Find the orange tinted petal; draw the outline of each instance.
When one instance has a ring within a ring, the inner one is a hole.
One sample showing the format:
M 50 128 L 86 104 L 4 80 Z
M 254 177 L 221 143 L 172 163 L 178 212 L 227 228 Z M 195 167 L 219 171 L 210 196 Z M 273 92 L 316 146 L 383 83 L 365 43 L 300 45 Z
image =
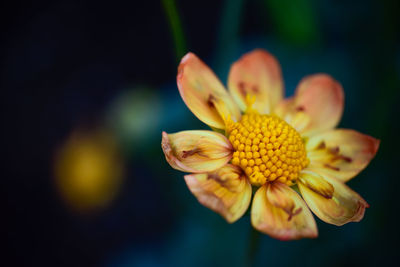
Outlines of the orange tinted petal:
M 299 195 L 292 189 L 286 185 L 279 183 L 276 183 L 260 187 L 257 191 L 254 197 L 251 213 L 251 221 L 254 228 L 275 238 L 282 240 L 287 240 L 305 238 L 313 238 L 317 237 L 318 233 L 315 221 L 309 209 Z
M 277 114 L 282 117 L 305 135 L 309 136 L 315 133 L 333 128 L 338 124 L 342 115 L 344 106 L 344 94 L 342 86 L 330 76 L 325 74 L 315 74 L 304 78 L 299 84 L 296 90 L 295 96 L 288 100 L 280 104 L 277 110 Z M 300 118 L 302 124 L 301 129 L 292 124 L 300 124 L 294 120 Z
M 223 216 L 229 223 L 231 223 L 237 220 L 244 214 L 248 207 L 251 199 L 252 189 L 250 184 L 243 173 L 238 167 L 229 164 L 211 173 L 197 174 L 186 175 L 185 180 L 190 190 L 196 197 L 200 203 Z
M 178 88 L 182 98 L 187 106 L 196 117 L 208 125 L 220 129 L 224 129 L 225 127 L 224 117 L 227 118 L 229 117 L 236 122 L 240 117 L 240 111 L 238 107 L 214 73 L 210 68 L 193 53 L 187 53 L 182 59 L 178 69 L 177 82 Z
M 372 137 L 365 135 L 353 130 L 345 129 L 336 129 L 312 136 L 307 142 L 306 145 L 307 155 L 310 160 L 310 167 L 316 170 L 322 175 L 327 174 L 345 182 L 352 178 L 365 168 L 376 154 L 379 146 L 380 141 Z
M 263 50 L 258 49 L 244 55 L 232 65 L 229 75 L 228 82 L 229 91 L 230 91 L 233 97 L 243 111 L 246 110 L 246 95 L 249 94 L 257 97 L 253 106 L 251 106 L 263 114 L 271 113 L 275 107 L 281 100 L 283 96 L 283 84 L 281 70 L 279 63 L 271 54 Z
M 300 181 L 298 184 L 301 194 L 309 207 L 314 213 L 318 217 L 325 222 L 339 226 L 349 222 L 358 222 L 363 218 L 365 210 L 369 206 L 366 201 L 355 192 L 353 191 L 343 183 L 332 177 L 324 176 L 324 178 L 316 173 L 313 173 L 314 179 L 323 179 L 334 187 L 334 192 L 332 198 L 327 198 L 317 192 Z
M 173 134 L 162 133 L 162 149 L 169 164 L 175 169 L 187 172 L 199 173 L 213 171 L 225 165 L 232 158 L 232 147 L 228 139 L 221 134 L 211 131 L 184 131 Z

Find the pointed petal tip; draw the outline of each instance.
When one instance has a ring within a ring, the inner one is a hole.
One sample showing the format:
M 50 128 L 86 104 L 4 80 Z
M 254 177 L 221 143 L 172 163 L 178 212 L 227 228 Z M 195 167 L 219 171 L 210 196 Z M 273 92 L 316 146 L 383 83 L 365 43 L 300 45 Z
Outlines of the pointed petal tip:
M 369 135 L 361 133 L 355 130 L 351 129 L 337 129 L 345 132 L 347 131 L 348 133 L 358 137 L 358 139 L 365 139 L 364 142 L 365 143 L 366 143 L 364 151 L 364 153 L 368 153 L 374 157 L 378 150 L 380 146 L 381 140 Z
M 192 53 L 193 52 L 189 52 L 183 56 L 178 66 L 178 70 L 177 81 L 179 82 L 180 79 L 183 73 L 183 71 L 184 67 L 187 62 L 188 61 L 192 58 L 196 59 L 200 60 L 199 59 L 196 54 Z
M 182 58 L 178 67 L 177 80 L 178 89 L 181 96 L 186 105 L 197 118 L 210 126 L 219 129 L 225 129 L 225 123 L 224 118 L 230 117 L 232 120 L 237 121 L 241 115 L 239 108 L 228 93 L 222 83 L 211 69 L 198 57 L 193 53 L 189 52 Z
M 371 160 L 375 157 L 380 145 L 380 140 L 370 136 L 361 133 L 351 129 L 333 129 L 335 130 L 326 131 L 322 133 L 311 136 L 306 145 L 308 156 L 311 162 L 310 167 L 316 170 L 318 169 L 318 173 L 323 176 L 328 175 L 335 177 L 343 182 L 347 182 L 358 174 L 367 167 Z M 323 144 L 323 149 L 319 146 Z
M 371 206 L 360 196 L 359 195 L 360 199 L 357 203 L 357 207 L 352 217 L 348 219 L 348 221 L 337 223 L 331 223 L 333 224 L 337 226 L 341 226 L 351 222 L 359 222 L 363 219 L 365 214 L 366 208 L 368 208 Z M 328 222 L 330 223 L 332 222 Z
M 373 144 L 373 148 L 371 152 L 375 155 L 377 152 L 380 146 L 381 140 L 379 139 L 373 138 L 375 137 L 369 137 L 371 138 L 374 145 Z
M 361 198 L 358 204 L 358 209 L 357 211 L 350 222 L 360 222 L 364 217 L 366 208 L 369 208 L 370 206 L 364 199 L 360 197 Z
M 180 62 L 181 64 L 186 62 L 190 57 L 193 57 L 198 58 L 196 54 L 192 52 L 189 52 L 185 54 L 182 58 Z
M 334 193 L 332 198 L 328 199 L 319 193 L 312 190 L 308 185 L 301 182 L 298 184 L 301 193 L 308 206 L 313 212 L 317 216 L 324 222 L 338 226 L 341 226 L 350 222 L 359 222 L 364 217 L 365 209 L 369 207 L 369 204 L 357 193 L 352 190 L 342 182 L 332 177 L 324 176 L 323 179 L 320 175 L 319 178 L 328 181 L 334 188 Z M 316 178 L 319 175 L 314 174 Z
M 166 159 L 170 166 L 177 170 L 183 171 L 185 170 L 185 166 L 178 160 L 177 159 L 174 155 L 170 141 L 168 135 L 164 130 L 162 133 L 162 137 L 161 146 L 164 153 Z
M 170 142 L 169 144 L 168 134 L 164 131 L 162 131 L 162 136 L 161 145 L 164 152 L 164 153 L 168 152 L 168 154 L 170 153 L 171 149 Z

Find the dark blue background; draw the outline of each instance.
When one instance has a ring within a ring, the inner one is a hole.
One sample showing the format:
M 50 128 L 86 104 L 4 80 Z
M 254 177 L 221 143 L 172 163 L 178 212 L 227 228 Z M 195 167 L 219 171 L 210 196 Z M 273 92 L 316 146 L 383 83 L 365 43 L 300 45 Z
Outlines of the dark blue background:
M 160 149 L 161 130 L 172 132 L 187 129 L 207 128 L 192 115 L 180 99 L 175 82 L 177 63 L 182 51 L 176 54 L 170 28 L 161 2 L 155 1 L 58 1 L 10 1 L 2 4 L 1 88 L 3 173 L 1 177 L 2 215 L 2 241 L 7 248 L 0 260 L 7 266 L 17 265 L 36 266 L 241 266 L 247 250 L 250 224 L 248 215 L 230 226 L 216 214 L 201 206 L 186 187 L 181 173 L 169 168 Z M 261 0 L 220 2 L 208 1 L 176 1 L 188 51 L 193 51 L 208 63 L 225 83 L 230 64 L 245 52 L 258 47 L 267 49 L 277 57 L 282 66 L 287 96 L 291 95 L 302 76 L 318 72 L 327 72 L 341 82 L 345 90 L 346 104 L 340 127 L 351 128 L 381 139 L 381 147 L 371 165 L 348 184 L 372 205 L 361 222 L 338 227 L 325 224 L 317 219 L 320 235 L 318 239 L 283 242 L 262 235 L 255 262 L 259 266 L 309 265 L 314 266 L 395 265 L 398 257 L 399 185 L 399 92 L 400 86 L 399 1 L 329 1 L 301 0 L 291 1 Z M 54 185 L 53 168 L 55 151 L 76 127 L 110 124 L 114 117 L 110 107 L 118 97 L 133 93 L 133 103 L 145 101 L 146 107 L 132 115 L 132 120 L 140 120 L 144 125 L 139 133 L 123 139 L 121 153 L 127 170 L 118 195 L 110 205 L 102 211 L 83 215 L 75 213 L 66 207 Z M 149 97 L 136 100 L 144 91 Z

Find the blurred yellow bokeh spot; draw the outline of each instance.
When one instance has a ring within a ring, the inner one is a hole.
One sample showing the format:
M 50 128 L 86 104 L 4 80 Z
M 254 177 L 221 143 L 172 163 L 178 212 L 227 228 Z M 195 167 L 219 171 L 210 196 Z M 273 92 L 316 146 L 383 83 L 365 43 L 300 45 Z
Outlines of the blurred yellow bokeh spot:
M 73 211 L 81 213 L 88 213 L 100 210 L 108 206 L 115 197 L 121 184 L 123 170 L 123 166 L 116 142 L 112 135 L 103 130 L 77 130 L 70 135 L 62 146 L 57 150 L 55 158 L 55 183 L 62 198 Z

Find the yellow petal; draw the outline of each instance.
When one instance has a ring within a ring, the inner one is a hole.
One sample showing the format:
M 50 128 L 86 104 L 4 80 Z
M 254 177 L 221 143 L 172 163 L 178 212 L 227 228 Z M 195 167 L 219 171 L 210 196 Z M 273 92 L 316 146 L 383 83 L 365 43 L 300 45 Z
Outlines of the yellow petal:
M 334 187 L 328 182 L 324 179 L 321 179 L 320 176 L 315 176 L 314 173 L 306 170 L 302 170 L 304 171 L 300 172 L 299 181 L 313 191 L 324 197 L 329 199 L 332 198 L 334 191 Z
M 232 157 L 232 151 L 233 149 L 228 139 L 221 134 L 210 131 L 184 131 L 173 134 L 162 133 L 162 149 L 169 164 L 175 169 L 187 172 L 200 173 L 213 171 L 225 165 Z
M 223 216 L 229 223 L 231 223 L 239 219 L 246 211 L 250 202 L 252 193 L 252 189 L 250 184 L 243 173 L 238 167 L 228 164 L 223 167 L 213 172 L 207 173 L 186 175 L 185 180 L 190 190 L 196 197 L 200 203 Z
M 334 128 L 339 122 L 343 112 L 344 104 L 344 95 L 342 87 L 339 83 L 330 76 L 325 74 L 316 74 L 304 78 L 299 84 L 296 90 L 295 96 L 281 103 L 277 109 L 277 114 L 283 118 L 297 129 L 301 131 L 303 135 L 309 136 L 315 133 Z M 300 129 L 292 124 L 301 124 L 301 129 Z M 300 117 L 301 122 L 297 121 Z
M 271 54 L 263 50 L 258 49 L 244 55 L 232 65 L 228 79 L 228 87 L 233 97 L 243 111 L 246 110 L 246 96 L 249 95 L 255 96 L 255 103 L 251 106 L 263 114 L 271 113 L 278 103 L 282 100 L 283 94 L 283 84 L 281 70 L 279 63 Z
M 178 88 L 182 98 L 187 106 L 196 117 L 208 125 L 220 129 L 225 129 L 225 119 L 229 118 L 235 121 L 239 120 L 241 115 L 239 108 L 225 89 L 212 70 L 193 53 L 187 53 L 182 59 L 178 69 L 177 82 Z
M 307 155 L 310 160 L 310 166 L 323 176 L 326 174 L 334 177 L 344 182 L 348 181 L 366 167 L 375 155 L 378 149 L 380 141 L 372 137 L 365 135 L 353 130 L 345 129 L 336 129 L 312 136 L 306 143 Z
M 329 199 L 316 192 L 301 181 L 298 184 L 301 193 L 308 206 L 314 213 L 318 217 L 325 222 L 339 226 L 349 222 L 358 222 L 363 218 L 365 210 L 369 206 L 365 200 L 343 183 L 332 177 L 324 176 L 324 178 L 316 173 L 312 173 L 313 179 L 324 179 L 326 184 L 326 181 L 333 186 L 334 190 L 332 197 Z
M 275 238 L 282 240 L 287 240 L 305 238 L 313 238 L 317 237 L 318 233 L 315 221 L 309 209 L 299 195 L 292 189 L 286 185 L 279 183 L 273 183 L 275 184 L 266 185 L 259 188 L 254 197 L 251 213 L 251 221 L 254 228 Z

